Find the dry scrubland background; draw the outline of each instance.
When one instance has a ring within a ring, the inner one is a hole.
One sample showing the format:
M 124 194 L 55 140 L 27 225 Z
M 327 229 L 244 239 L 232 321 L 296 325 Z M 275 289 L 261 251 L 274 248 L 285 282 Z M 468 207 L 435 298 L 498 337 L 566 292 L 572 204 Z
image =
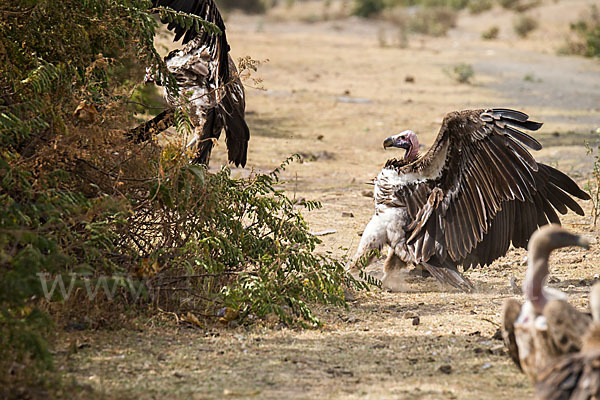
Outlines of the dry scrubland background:
M 264 62 L 253 76 L 263 83 L 247 82 L 247 112 L 251 135 L 247 169 L 234 170 L 236 176 L 272 169 L 293 152 L 304 158 L 284 172 L 284 187 L 290 196 L 323 202 L 323 209 L 304 213 L 313 231 L 336 230 L 324 238 L 319 250 L 341 257 L 352 255 L 373 209 L 369 183 L 387 159 L 398 153 L 382 150 L 382 139 L 407 128 L 418 132 L 424 152 L 433 141 L 444 115 L 451 110 L 487 107 L 513 107 L 546 124 L 536 135 L 545 148 L 536 154 L 538 160 L 556 166 L 584 185 L 591 176 L 594 158 L 586 155 L 585 140 L 598 144 L 595 132 L 600 126 L 600 66 L 597 60 L 556 55 L 571 32 L 568 24 L 589 13 L 592 0 L 544 1 L 523 13 L 496 6 L 477 15 L 463 9 L 447 35 L 437 37 L 411 33 L 404 29 L 409 18 L 387 10 L 380 19 L 348 17 L 353 5 L 347 1 L 317 1 L 280 4 L 259 15 L 227 13 L 227 31 L 234 58 L 248 56 Z M 407 278 L 406 292 L 393 294 L 379 291 L 358 294 L 348 309 L 321 308 L 318 313 L 325 323 L 324 329 L 299 331 L 282 328 L 245 327 L 201 330 L 170 325 L 115 332 L 75 332 L 60 334 L 56 365 L 80 384 L 110 398 L 303 398 L 512 399 L 533 397 L 531 386 L 509 361 L 496 334 L 502 300 L 514 295 L 508 281 L 513 276 L 519 284 L 524 274 L 523 251 L 515 249 L 490 267 L 467 272 L 478 291 L 466 294 L 440 287 L 433 279 Z M 565 216 L 564 226 L 595 239 L 591 250 L 564 249 L 552 258 L 551 285 L 567 292 L 572 303 L 582 309 L 587 308 L 587 292 L 600 268 L 600 250 L 590 214 L 592 203 L 586 202 L 586 217 Z M 524 39 L 512 27 L 521 15 L 528 15 L 539 24 Z M 218 168 L 227 161 L 224 143 L 214 150 L 210 167 Z M 168 34 L 159 35 L 162 51 L 172 48 Z M 494 26 L 500 28 L 494 41 L 481 39 Z M 470 82 L 459 83 L 460 74 Z M 373 269 L 376 276 L 381 261 Z

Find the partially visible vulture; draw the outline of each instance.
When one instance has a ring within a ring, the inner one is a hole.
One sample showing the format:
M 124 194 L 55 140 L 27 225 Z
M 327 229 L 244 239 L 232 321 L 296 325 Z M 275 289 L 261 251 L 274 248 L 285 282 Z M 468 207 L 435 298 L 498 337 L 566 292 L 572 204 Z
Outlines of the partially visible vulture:
M 568 246 L 576 246 L 589 247 L 589 241 L 583 237 L 571 233 L 554 224 L 543 227 L 532 235 L 528 248 L 528 266 L 523 286 L 523 290 L 527 300 L 523 306 L 515 299 L 509 299 L 505 301 L 503 309 L 502 333 L 505 344 L 511 357 L 515 363 L 533 382 L 537 381 L 538 373 L 551 364 L 560 356 L 579 351 L 582 346 L 582 338 L 592 321 L 588 315 L 578 311 L 567 302 L 565 293 L 543 286 L 549 273 L 548 260 L 550 253 L 555 249 Z
M 214 0 L 153 0 L 154 7 L 161 6 L 168 7 L 177 11 L 195 15 L 214 24 L 221 30 L 221 35 L 207 31 L 203 28 L 198 33 L 193 26 L 187 29 L 174 22 L 169 23 L 168 29 L 175 32 L 175 42 L 183 37 L 183 48 L 171 51 L 165 58 L 166 65 L 178 82 L 180 95 L 177 99 L 165 92 L 165 97 L 170 107 L 187 106 L 196 137 L 191 144 L 198 146 L 194 162 L 208 164 L 213 145 L 220 136 L 222 129 L 225 128 L 229 162 L 245 167 L 249 137 L 249 130 L 245 120 L 245 93 L 234 62 L 229 54 L 230 47 L 227 41 L 225 25 Z M 146 81 L 155 81 L 150 69 L 146 77 Z
M 590 198 L 573 180 L 555 168 L 536 162 L 525 146 L 535 151 L 542 148 L 538 141 L 520 130 L 538 130 L 543 124 L 529 120 L 527 115 L 521 112 L 507 109 L 483 109 L 448 113 L 444 119 L 437 138 L 427 153 L 420 155 L 416 133 L 408 130 L 387 138 L 383 144 L 384 148 L 395 147 L 407 150 L 403 158 L 388 160 L 374 182 L 375 214 L 365 228 L 357 251 L 348 266 L 350 272 L 356 271 L 359 260 L 373 249 L 389 244 L 390 248 L 384 267 L 383 286 L 392 289 L 398 284 L 397 271 L 409 263 L 422 266 L 441 282 L 465 290 L 473 289 L 472 283 L 458 272 L 457 266 L 462 265 L 464 269 L 477 265 L 487 265 L 506 253 L 511 243 L 516 247 L 526 247 L 531 234 L 539 227 L 548 223 L 561 223 L 554 209 L 563 214 L 569 209 L 583 216 L 583 210 L 571 196 L 586 199 Z
M 590 306 L 593 318 L 593 322 L 583 338 L 583 346 L 580 352 L 566 356 L 539 374 L 536 386 L 536 398 L 547 400 L 583 400 L 600 399 L 600 283 L 595 283 L 590 293 Z

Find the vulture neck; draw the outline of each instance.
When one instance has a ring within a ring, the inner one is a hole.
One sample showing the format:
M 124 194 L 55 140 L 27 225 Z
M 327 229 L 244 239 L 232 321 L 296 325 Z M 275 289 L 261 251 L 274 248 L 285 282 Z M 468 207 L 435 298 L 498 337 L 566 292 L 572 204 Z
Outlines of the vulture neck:
M 418 153 L 418 151 L 413 155 L 415 156 L 396 159 L 391 159 L 387 161 L 384 168 L 389 168 L 398 170 L 399 169 L 418 160 L 422 157 L 422 154 Z
M 590 293 L 589 300 L 593 321 L 583 339 L 583 351 L 590 350 L 596 350 L 600 349 L 600 283 L 596 283 L 592 288 Z
M 543 287 L 549 272 L 548 265 L 549 251 L 545 251 L 542 249 L 534 248 L 529 250 L 528 263 L 528 267 L 523 287 L 524 294 L 531 303 L 537 313 L 541 313 L 548 300 L 545 295 Z

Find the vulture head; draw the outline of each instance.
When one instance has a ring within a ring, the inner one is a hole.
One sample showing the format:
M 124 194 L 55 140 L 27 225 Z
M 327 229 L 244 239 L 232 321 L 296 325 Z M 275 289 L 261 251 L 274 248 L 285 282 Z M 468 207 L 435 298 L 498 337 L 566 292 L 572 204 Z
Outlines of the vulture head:
M 419 147 L 419 143 L 417 138 L 416 133 L 410 130 L 407 130 L 397 134 L 389 137 L 384 140 L 383 145 L 384 149 L 391 147 L 401 148 L 406 150 L 404 160 L 409 161 L 416 159 L 418 153 Z
M 528 245 L 528 267 L 525 279 L 523 285 L 523 292 L 534 307 L 537 313 L 541 313 L 548 300 L 544 293 L 543 287 L 546 279 L 549 273 L 548 264 L 549 255 L 553 250 L 564 247 L 571 246 L 577 246 L 589 248 L 589 241 L 584 237 L 569 232 L 562 228 L 556 224 L 550 224 L 542 227 L 532 235 Z

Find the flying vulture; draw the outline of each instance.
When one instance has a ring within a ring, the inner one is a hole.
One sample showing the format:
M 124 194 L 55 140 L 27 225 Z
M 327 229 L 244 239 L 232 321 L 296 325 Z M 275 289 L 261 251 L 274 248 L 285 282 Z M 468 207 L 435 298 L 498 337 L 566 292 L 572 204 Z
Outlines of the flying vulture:
M 593 322 L 583 338 L 583 346 L 580 352 L 566 356 L 561 359 L 539 374 L 536 386 L 536 398 L 547 400 L 587 400 L 600 398 L 600 283 L 595 283 L 590 293 L 590 306 L 593 318 Z
M 212 147 L 221 135 L 221 130 L 225 129 L 229 161 L 237 166 L 245 166 L 246 162 L 249 137 L 249 130 L 245 120 L 245 93 L 234 62 L 229 54 L 230 47 L 227 41 L 225 24 L 214 0 L 154 0 L 152 5 L 167 7 L 177 11 L 195 15 L 216 25 L 222 33 L 217 35 L 202 28 L 198 33 L 193 26 L 187 29 L 174 22 L 168 23 L 168 29 L 175 32 L 175 43 L 183 37 L 181 49 L 171 51 L 165 58 L 165 63 L 178 82 L 180 97 L 172 97 L 165 91 L 166 102 L 173 108 L 183 105 L 187 107 L 196 136 L 190 145 L 197 145 L 197 150 L 194 162 L 208 164 Z M 155 81 L 150 69 L 146 76 L 146 81 Z
M 463 290 L 473 289 L 472 283 L 458 272 L 457 266 L 462 265 L 465 270 L 476 265 L 487 265 L 506 253 L 511 243 L 516 247 L 526 247 L 530 236 L 538 227 L 549 223 L 561 223 L 555 209 L 563 215 L 569 209 L 583 216 L 583 210 L 571 196 L 583 199 L 590 198 L 573 180 L 555 168 L 536 162 L 526 147 L 536 151 L 542 147 L 538 141 L 520 130 L 538 130 L 543 124 L 528 120 L 529 116 L 521 112 L 507 109 L 483 109 L 448 113 L 444 119 L 437 138 L 427 153 L 421 155 L 416 134 L 408 130 L 385 139 L 384 148 L 395 147 L 407 150 L 402 158 L 388 160 L 374 182 L 375 213 L 363 232 L 357 252 L 348 265 L 349 272 L 356 272 L 360 260 L 373 249 L 387 245 L 391 247 L 384 265 L 383 286 L 393 290 L 398 284 L 398 270 L 408 264 L 420 265 L 440 281 Z
M 554 224 L 543 227 L 532 235 L 528 247 L 528 267 L 522 289 L 528 301 L 522 306 L 516 299 L 509 299 L 505 301 L 503 309 L 502 335 L 510 356 L 518 367 L 535 383 L 538 378 L 538 373 L 555 362 L 558 357 L 579 351 L 582 347 L 582 338 L 591 323 L 590 315 L 578 311 L 566 301 L 566 295 L 560 291 L 543 286 L 549 273 L 548 264 L 549 255 L 555 249 L 568 246 L 589 247 L 589 241 L 583 237 L 571 233 Z

